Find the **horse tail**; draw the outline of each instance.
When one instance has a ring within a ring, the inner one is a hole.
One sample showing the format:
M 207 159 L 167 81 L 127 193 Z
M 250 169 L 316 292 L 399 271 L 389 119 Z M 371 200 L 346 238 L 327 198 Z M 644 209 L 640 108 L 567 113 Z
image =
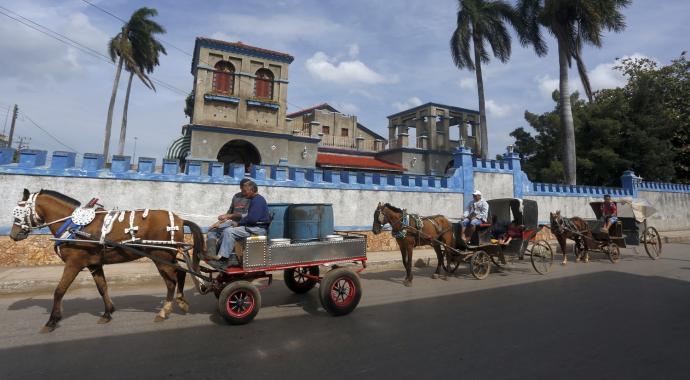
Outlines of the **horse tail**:
M 187 220 L 183 220 L 183 225 L 189 228 L 191 232 L 193 241 L 193 249 L 192 258 L 196 268 L 196 263 L 198 263 L 203 253 L 203 249 L 204 239 L 202 231 L 200 227 L 195 223 L 191 221 Z

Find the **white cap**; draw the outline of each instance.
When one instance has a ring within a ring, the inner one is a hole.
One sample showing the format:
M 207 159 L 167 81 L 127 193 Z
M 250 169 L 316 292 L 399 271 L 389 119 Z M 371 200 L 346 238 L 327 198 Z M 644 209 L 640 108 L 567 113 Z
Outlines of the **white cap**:
M 480 195 L 480 196 L 482 195 L 481 191 L 477 190 L 476 189 L 473 193 L 473 195 Z

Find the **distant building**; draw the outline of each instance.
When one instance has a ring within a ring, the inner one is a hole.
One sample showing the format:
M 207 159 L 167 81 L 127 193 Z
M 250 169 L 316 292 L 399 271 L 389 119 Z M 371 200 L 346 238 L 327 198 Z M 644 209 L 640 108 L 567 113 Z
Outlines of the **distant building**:
M 251 46 L 238 42 L 229 42 L 197 37 L 191 69 L 194 80 L 193 92 L 187 102 L 186 112 L 190 114 L 190 123 L 182 128 L 183 135 L 172 142 L 166 154 L 166 158 L 224 162 L 227 169 L 231 163 L 244 164 L 247 169 L 252 165 L 283 165 L 308 168 L 316 167 L 331 170 L 361 170 L 385 173 L 443 174 L 452 164 L 452 149 L 463 143 L 474 148 L 478 155 L 478 112 L 461 108 L 434 103 L 429 103 L 389 116 L 389 136 L 388 140 L 358 122 L 356 116 L 343 114 L 327 103 L 287 114 L 288 68 L 294 58 L 288 54 Z M 412 127 L 416 132 L 416 141 L 409 141 L 409 132 Z M 458 139 L 451 139 L 451 130 L 456 130 Z
M 0 134 L 0 148 L 3 148 L 8 147 L 9 137 L 3 134 Z

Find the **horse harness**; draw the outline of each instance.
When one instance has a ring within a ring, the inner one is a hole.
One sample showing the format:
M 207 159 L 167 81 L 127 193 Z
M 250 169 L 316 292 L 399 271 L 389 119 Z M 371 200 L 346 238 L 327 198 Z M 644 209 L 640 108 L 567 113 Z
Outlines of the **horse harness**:
M 420 245 L 422 238 L 431 240 L 433 241 L 438 239 L 443 234 L 450 229 L 442 230 L 438 223 L 434 219 L 435 216 L 425 217 L 421 217 L 417 214 L 408 214 L 406 209 L 403 209 L 401 219 L 394 224 L 400 224 L 400 229 L 395 232 L 395 227 L 392 222 L 391 225 L 394 228 L 391 232 L 394 238 L 399 239 L 404 239 L 407 235 L 408 230 L 414 233 L 416 240 L 416 244 Z M 424 220 L 428 220 L 434 227 L 437 233 L 436 237 L 432 237 L 428 236 L 422 237 L 422 234 L 427 235 L 422 232 L 424 225 Z M 383 213 L 380 213 L 378 222 L 385 225 L 385 217 Z M 411 219 L 413 224 L 409 223 Z
M 141 213 L 142 219 L 146 219 L 149 214 L 149 209 L 121 210 L 114 209 L 110 210 L 96 209 L 98 199 L 94 198 L 85 206 L 76 208 L 71 215 L 48 222 L 44 221 L 38 214 L 36 210 L 36 201 L 39 193 L 31 193 L 27 200 L 18 202 L 12 213 L 15 220 L 13 224 L 18 226 L 24 231 L 37 230 L 58 223 L 65 222 L 56 230 L 55 246 L 57 255 L 61 256 L 60 246 L 65 243 L 72 243 L 88 242 L 102 244 L 104 249 L 110 248 L 105 243 L 107 236 L 112 230 L 115 220 L 123 222 L 126 214 L 129 213 L 129 223 L 123 232 L 130 235 L 130 239 L 119 243 L 127 244 L 140 243 L 135 245 L 163 245 L 167 249 L 177 249 L 172 247 L 186 244 L 174 240 L 175 232 L 181 229 L 175 224 L 173 212 L 168 211 L 168 218 L 170 223 L 165 230 L 170 233 L 170 240 L 143 240 L 135 236 L 140 228 L 134 224 L 137 211 Z M 97 214 L 105 214 L 101 228 L 100 239 L 95 241 L 77 239 L 76 236 L 83 236 L 82 229 L 92 223 L 95 219 Z

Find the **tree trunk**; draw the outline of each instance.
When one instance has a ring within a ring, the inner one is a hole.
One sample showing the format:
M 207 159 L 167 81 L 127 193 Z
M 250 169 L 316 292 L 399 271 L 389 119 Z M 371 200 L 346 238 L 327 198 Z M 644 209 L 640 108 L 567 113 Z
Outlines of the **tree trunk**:
M 126 138 L 127 117 L 128 111 L 128 106 L 131 88 L 134 73 L 130 71 L 130 75 L 129 77 L 125 100 L 124 104 L 120 134 L 118 146 L 118 155 L 124 155 L 124 150 Z
M 576 156 L 575 135 L 568 82 L 568 73 L 569 67 L 568 62 L 568 58 L 560 40 L 559 42 L 560 90 L 560 115 L 562 128 L 563 152 L 563 163 L 565 175 L 565 180 L 566 184 L 573 185 L 577 185 L 576 174 Z
M 104 158 L 104 162 L 109 162 L 109 148 L 110 138 L 112 126 L 113 113 L 121 71 L 123 63 L 122 57 L 120 57 L 117 67 L 110 101 L 108 110 L 104 141 L 103 152 Z
M 482 159 L 487 159 L 488 153 L 488 137 L 486 115 L 484 92 L 483 81 L 480 56 L 478 48 L 482 42 L 476 37 L 473 40 L 474 47 L 475 69 L 477 84 L 478 97 L 479 101 L 480 125 L 479 131 L 480 137 L 479 144 L 480 150 L 479 154 Z M 474 136 L 476 141 L 477 136 Z

